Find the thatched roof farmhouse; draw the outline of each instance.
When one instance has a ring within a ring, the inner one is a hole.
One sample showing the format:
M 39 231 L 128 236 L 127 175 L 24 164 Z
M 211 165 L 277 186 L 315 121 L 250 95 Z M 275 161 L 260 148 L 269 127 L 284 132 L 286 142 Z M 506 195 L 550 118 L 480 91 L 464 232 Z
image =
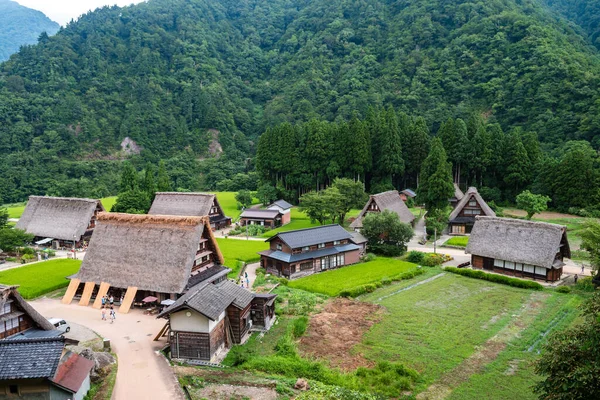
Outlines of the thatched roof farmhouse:
M 54 326 L 23 299 L 17 290 L 18 286 L 10 286 L 0 285 L 0 339 L 2 339 L 31 330 L 51 331 L 58 333 Z
M 555 224 L 506 218 L 490 217 L 477 217 L 465 252 L 472 255 L 472 263 L 475 268 L 481 268 L 511 275 L 555 281 L 561 278 L 564 257 L 569 259 L 571 255 L 565 226 Z
M 350 225 L 350 227 L 356 230 L 362 228 L 362 219 L 370 212 L 380 212 L 386 210 L 394 212 L 397 214 L 401 222 L 405 223 L 412 224 L 415 218 L 402 199 L 398 191 L 394 190 L 373 195 L 372 194 L 359 215 Z
M 79 272 L 72 277 L 72 282 L 63 301 L 70 302 L 80 283 L 86 282 L 86 286 L 102 285 L 98 294 L 100 298 L 109 288 L 127 289 L 132 288 L 131 302 L 136 297 L 142 297 L 149 294 L 161 299 L 175 296 L 184 292 L 191 276 L 223 263 L 223 258 L 214 237 L 207 217 L 191 217 L 148 215 L 135 215 L 115 213 L 101 213 L 98 218 L 98 224 Z M 84 291 L 80 304 L 87 305 L 93 290 L 88 294 Z
M 495 213 L 483 199 L 475 187 L 470 187 L 467 192 L 460 200 L 452 212 L 449 217 L 449 234 L 467 234 L 471 232 L 476 216 L 481 216 L 496 217 Z
M 24 230 L 38 238 L 50 238 L 65 242 L 88 240 L 92 233 L 98 212 L 105 211 L 100 200 L 77 198 L 69 198 L 38 196 L 30 196 L 29 200 L 21 217 L 15 227 Z
M 210 219 L 210 224 L 213 229 L 219 229 L 231 225 L 231 218 L 224 215 L 224 213 L 217 199 L 216 195 L 204 193 L 166 192 L 158 192 L 153 202 L 148 214 L 153 215 L 199 216 L 197 217 L 208 216 Z

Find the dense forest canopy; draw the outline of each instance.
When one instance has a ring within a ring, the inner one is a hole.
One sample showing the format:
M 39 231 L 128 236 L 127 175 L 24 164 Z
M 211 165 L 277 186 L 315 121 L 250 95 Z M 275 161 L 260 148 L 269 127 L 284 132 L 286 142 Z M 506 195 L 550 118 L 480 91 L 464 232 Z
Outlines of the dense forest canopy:
M 47 17 L 41 12 L 20 5 L 16 2 L 11 0 L 0 0 L 0 61 L 7 60 L 12 54 L 17 52 L 21 46 L 35 44 L 42 33 L 45 32 L 49 35 L 55 34 L 59 29 L 59 25 Z
M 70 196 L 100 196 L 117 193 L 117 177 L 123 159 L 130 158 L 138 169 L 163 159 L 177 189 L 216 189 L 221 182 L 255 180 L 253 157 L 259 135 L 287 123 L 301 126 L 316 121 L 340 124 L 369 120 L 369 110 L 393 110 L 396 119 L 403 113 L 420 124 L 419 130 L 435 135 L 448 119 L 468 121 L 474 114 L 484 120 L 485 126 L 497 126 L 507 134 L 516 130 L 540 142 L 544 155 L 560 163 L 559 153 L 568 141 L 584 140 L 600 148 L 600 55 L 581 31 L 535 0 L 399 0 L 251 0 L 153 0 L 127 8 L 106 7 L 87 14 L 50 37 L 43 35 L 36 46 L 27 46 L 0 67 L 0 197 L 5 202 L 21 201 L 31 194 L 50 194 Z M 387 143 L 396 154 L 368 171 L 381 185 L 415 182 L 419 172 L 414 165 L 424 155 L 398 157 L 409 143 Z M 134 142 L 135 151 L 120 146 L 126 138 Z M 464 179 L 475 179 L 476 172 L 468 171 Z M 534 185 L 535 179 L 530 176 L 522 185 Z M 319 128 L 310 132 L 320 138 Z M 313 186 L 312 180 L 299 186 Z
M 600 0 L 543 0 L 544 3 L 571 21 L 581 29 L 593 45 L 600 49 Z

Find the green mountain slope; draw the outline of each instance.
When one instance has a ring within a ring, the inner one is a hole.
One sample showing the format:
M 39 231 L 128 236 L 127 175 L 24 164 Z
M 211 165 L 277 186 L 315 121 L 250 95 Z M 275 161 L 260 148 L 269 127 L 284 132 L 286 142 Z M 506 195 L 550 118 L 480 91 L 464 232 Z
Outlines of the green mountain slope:
M 219 177 L 231 177 L 252 150 L 252 142 L 269 126 L 285 121 L 295 122 L 317 117 L 330 120 L 350 118 L 355 112 L 364 117 L 369 107 L 392 105 L 398 110 L 425 117 L 433 133 L 447 117 L 463 117 L 474 111 L 485 115 L 489 122 L 499 122 L 505 130 L 518 126 L 534 131 L 550 146 L 572 139 L 592 140 L 600 131 L 599 95 L 600 61 L 597 51 L 568 25 L 533 0 L 460 1 L 456 0 L 244 0 L 154 0 L 127 8 L 107 7 L 86 15 L 57 34 L 23 50 L 0 67 L 0 198 L 13 202 L 33 193 L 45 193 L 84 175 L 93 183 L 106 178 L 105 172 L 118 169 L 121 142 L 128 136 L 142 148 L 141 159 L 155 161 L 159 158 L 186 160 L 208 156 L 209 144 L 216 136 L 234 167 L 221 168 Z M 105 190 L 112 191 L 115 185 L 104 183 Z M 186 169 L 177 161 L 174 170 Z M 62 187 L 60 194 L 72 193 Z
M 0 61 L 6 60 L 13 54 L 17 52 L 22 45 L 36 44 L 38 38 L 43 31 L 52 36 L 58 31 L 59 25 L 45 16 L 42 12 L 24 7 L 13 1 L 9 0 L 0 0 Z
M 600 49 L 600 1 L 596 0 L 541 0 L 548 6 L 576 24 L 584 31 L 593 45 Z

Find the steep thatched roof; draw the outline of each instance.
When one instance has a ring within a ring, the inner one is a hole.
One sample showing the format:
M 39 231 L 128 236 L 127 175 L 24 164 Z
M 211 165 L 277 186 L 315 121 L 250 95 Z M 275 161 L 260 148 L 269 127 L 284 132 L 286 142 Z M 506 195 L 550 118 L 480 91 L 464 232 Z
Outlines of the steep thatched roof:
M 454 183 L 454 198 L 458 201 L 460 201 L 464 196 L 464 194 L 457 183 Z
M 39 313 L 27 302 L 23 298 L 18 292 L 18 286 L 6 286 L 0 284 L 0 310 L 3 308 L 5 303 L 9 300 L 14 301 L 21 310 L 30 317 L 39 328 L 46 331 L 55 330 L 55 327 L 45 318 Z
M 153 215 L 167 215 L 190 216 L 208 216 L 215 201 L 220 209 L 220 206 L 214 194 L 202 193 L 161 192 L 157 192 L 148 214 Z
M 566 234 L 566 226 L 541 222 L 535 222 L 508 218 L 488 217 L 481 217 L 477 216 L 465 253 L 496 259 L 550 268 L 554 265 L 555 256 L 560 250 L 561 242 L 567 247 L 562 251 L 566 256 L 570 256 Z
M 74 236 L 78 241 L 86 231 L 92 218 L 93 214 L 97 207 L 104 209 L 100 201 L 91 199 L 30 196 L 29 200 L 21 217 L 15 226 L 19 229 L 22 229 L 38 237 L 45 237 L 64 240 L 74 240 Z
M 463 208 L 468 205 L 469 201 L 473 198 L 477 201 L 481 208 L 484 216 L 495 217 L 496 215 L 494 211 L 490 208 L 480 195 L 475 187 L 470 187 L 467 192 L 462 198 L 456 206 L 450 215 L 449 220 L 451 221 L 458 217 Z
M 351 228 L 362 228 L 362 220 L 368 212 L 369 206 L 373 200 L 377 205 L 380 211 L 388 210 L 394 212 L 398 215 L 401 222 L 411 224 L 415 218 L 399 195 L 398 191 L 394 190 L 372 195 L 371 194 L 370 198 L 359 215 L 350 225 Z
M 221 264 L 223 260 L 213 235 L 207 217 L 191 217 L 148 215 L 135 215 L 115 213 L 100 213 L 98 223 L 80 270 L 74 277 L 84 282 L 108 283 L 112 286 L 122 288 L 133 286 L 139 289 L 167 293 L 182 293 L 188 283 L 199 243 L 204 231 L 208 231 L 213 248 L 217 250 L 217 258 Z

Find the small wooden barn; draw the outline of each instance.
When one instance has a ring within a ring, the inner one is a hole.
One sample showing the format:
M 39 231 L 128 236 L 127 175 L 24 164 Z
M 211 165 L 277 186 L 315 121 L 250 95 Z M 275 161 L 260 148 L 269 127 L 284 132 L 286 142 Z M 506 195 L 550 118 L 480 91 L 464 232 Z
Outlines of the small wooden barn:
M 231 225 L 231 218 L 225 215 L 221 207 L 215 194 L 203 193 L 167 192 L 157 192 L 148 214 L 153 215 L 195 216 L 200 217 L 207 216 L 210 220 L 210 225 L 213 230 L 218 230 L 227 227 Z
M 251 305 L 251 316 L 254 329 L 269 330 L 275 320 L 275 300 L 277 295 L 269 293 L 264 293 L 262 294 L 256 293 Z
M 109 292 L 118 299 L 124 291 L 124 303 L 120 308 L 120 312 L 127 312 L 132 303 L 149 296 L 157 297 L 159 301 L 175 298 L 186 290 L 190 279 L 196 274 L 223 263 L 223 259 L 213 234 L 207 217 L 188 217 L 156 215 L 137 215 L 114 213 L 101 213 L 98 217 L 98 224 L 79 272 L 72 277 L 69 287 L 63 299 L 63 303 L 70 303 L 76 294 L 81 294 L 79 305 L 88 305 L 91 298 L 95 297 L 94 307 L 100 308 L 100 298 Z
M 380 212 L 387 210 L 394 212 L 397 214 L 401 222 L 409 224 L 413 224 L 415 218 L 402 199 L 400 194 L 395 190 L 372 195 L 371 195 L 365 206 L 357 217 L 350 225 L 351 228 L 355 230 L 360 230 L 362 227 L 362 220 L 369 212 Z
M 227 280 L 216 284 L 206 282 L 193 287 L 173 304 L 163 311 L 158 317 L 168 319 L 169 334 L 168 338 L 171 351 L 171 357 L 177 359 L 193 359 L 207 361 L 214 361 L 224 351 L 232 345 L 244 343 L 249 336 L 250 330 L 253 326 L 253 319 L 260 316 L 254 312 L 255 309 L 266 310 L 261 313 L 259 324 L 264 324 L 266 318 L 267 324 L 271 319 L 270 308 L 260 302 L 255 302 L 255 294 Z M 269 295 L 269 299 L 274 299 L 276 295 Z
M 285 225 L 291 222 L 291 210 L 293 206 L 289 203 L 281 199 L 274 202 L 267 207 L 268 210 L 278 210 L 281 214 L 281 225 Z
M 35 236 L 34 241 L 39 244 L 47 244 L 56 247 L 71 247 L 75 244 L 78 248 L 89 241 L 95 227 L 98 213 L 105 211 L 100 200 L 77 198 L 70 198 L 39 196 L 30 196 L 29 200 L 21 217 L 17 223 L 16 228 L 24 230 Z
M 279 210 L 275 209 L 247 209 L 242 212 L 240 216 L 239 224 L 242 226 L 251 225 L 257 225 L 266 227 L 272 229 L 283 225 L 283 214 Z
M 562 274 L 563 259 L 571 256 L 567 235 L 567 228 L 561 225 L 506 218 L 490 217 L 477 217 L 465 252 L 472 255 L 472 268 L 487 270 L 513 276 L 553 281 L 559 280 Z
M 495 213 L 487 204 L 478 192 L 476 188 L 470 187 L 455 207 L 449 217 L 449 225 L 448 230 L 450 235 L 462 235 L 471 233 L 475 220 L 476 216 L 481 216 L 496 217 Z

